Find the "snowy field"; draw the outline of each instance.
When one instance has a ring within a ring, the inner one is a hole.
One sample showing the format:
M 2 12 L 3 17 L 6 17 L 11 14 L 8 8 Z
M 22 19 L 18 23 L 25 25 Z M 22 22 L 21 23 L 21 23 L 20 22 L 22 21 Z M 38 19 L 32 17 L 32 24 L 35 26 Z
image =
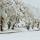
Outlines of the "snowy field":
M 0 34 L 0 40 L 40 40 L 40 32 L 38 31 L 39 32 L 35 31 L 37 32 L 31 32 L 27 31 L 29 32 L 24 32 L 14 33 L 4 34 Z

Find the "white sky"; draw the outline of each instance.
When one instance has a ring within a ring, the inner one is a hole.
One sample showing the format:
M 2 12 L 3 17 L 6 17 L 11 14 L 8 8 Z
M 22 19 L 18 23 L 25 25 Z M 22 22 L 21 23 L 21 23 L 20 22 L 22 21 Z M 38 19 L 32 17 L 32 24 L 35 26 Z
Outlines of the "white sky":
M 24 2 L 29 4 L 37 8 L 38 6 L 40 9 L 40 0 L 24 0 Z
M 28 6 L 30 6 L 34 7 L 33 10 L 33 15 L 34 15 L 38 18 L 40 18 L 40 0 L 22 0 L 26 3 L 24 4 L 28 4 Z M 36 11 L 36 9 L 37 9 L 37 10 Z

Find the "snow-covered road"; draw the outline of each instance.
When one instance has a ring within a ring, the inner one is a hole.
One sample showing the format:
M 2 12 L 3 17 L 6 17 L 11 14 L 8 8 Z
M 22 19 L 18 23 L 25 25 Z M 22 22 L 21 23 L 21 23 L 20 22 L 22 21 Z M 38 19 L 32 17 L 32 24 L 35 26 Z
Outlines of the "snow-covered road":
M 35 31 L 37 32 L 24 32 L 16 33 L 4 34 L 0 34 L 0 40 L 40 40 L 40 32 L 38 31 L 39 32 Z

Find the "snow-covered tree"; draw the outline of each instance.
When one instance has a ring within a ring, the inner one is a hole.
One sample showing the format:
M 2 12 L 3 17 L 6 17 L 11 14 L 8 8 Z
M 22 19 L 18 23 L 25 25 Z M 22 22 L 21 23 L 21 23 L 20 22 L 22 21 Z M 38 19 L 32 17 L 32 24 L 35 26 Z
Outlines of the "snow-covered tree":
M 35 19 L 33 15 L 32 14 L 32 8 L 25 6 L 23 0 L 3 0 L 5 1 L 1 1 L 0 4 L 0 15 L 1 13 L 0 17 L 1 16 L 4 18 L 3 23 L 2 27 L 3 26 L 2 28 L 3 30 L 14 29 L 14 26 L 18 27 L 16 26 L 20 27 L 27 28 L 29 30 L 30 27 L 32 27 L 32 28 L 36 26 L 37 26 L 38 22 L 35 23 L 36 20 Z M 17 24 L 18 25 L 16 25 L 16 24 Z

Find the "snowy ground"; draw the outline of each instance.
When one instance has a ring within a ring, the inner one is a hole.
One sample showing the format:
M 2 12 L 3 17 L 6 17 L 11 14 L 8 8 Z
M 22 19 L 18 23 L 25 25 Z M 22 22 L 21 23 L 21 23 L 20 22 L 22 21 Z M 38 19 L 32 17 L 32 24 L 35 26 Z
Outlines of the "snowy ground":
M 36 31 L 32 32 L 27 31 L 29 32 L 24 32 L 14 33 L 4 34 L 0 34 L 0 40 L 40 40 L 40 32 L 39 31 L 37 32 L 38 31 L 34 32 Z
M 0 32 L 0 40 L 40 40 L 40 31 L 35 31 L 31 30 L 30 32 L 30 30 L 28 31 L 27 29 L 23 28 L 15 28 L 15 30 L 10 31 L 10 30 L 5 32 L 4 30 L 4 32 Z M 9 34 L 9 32 L 10 32 L 10 33 Z

